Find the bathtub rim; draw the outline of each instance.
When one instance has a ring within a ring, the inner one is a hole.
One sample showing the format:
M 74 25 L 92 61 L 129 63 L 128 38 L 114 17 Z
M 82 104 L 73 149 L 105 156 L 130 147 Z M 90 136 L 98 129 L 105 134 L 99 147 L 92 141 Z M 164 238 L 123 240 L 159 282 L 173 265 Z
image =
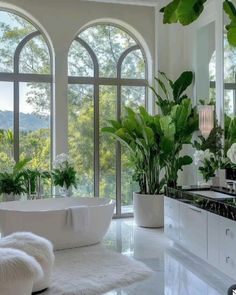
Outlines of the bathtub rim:
M 66 199 L 68 198 L 61 197 L 60 198 L 51 198 L 35 200 L 16 201 L 6 202 L 1 202 L 0 205 L 0 213 L 4 213 L 4 212 L 8 213 L 11 212 L 28 214 L 31 213 L 35 213 L 54 212 L 64 212 L 70 208 L 74 207 L 77 205 L 71 206 L 66 206 L 63 208 L 58 208 L 60 209 L 55 208 L 45 209 L 40 209 L 36 210 L 35 208 L 31 210 L 20 210 L 8 208 L 1 208 L 1 205 L 4 204 L 8 204 L 14 202 L 14 203 L 25 202 L 33 202 L 50 200 L 54 200 L 56 201 L 57 199 L 62 200 L 62 199 Z M 95 208 L 103 208 L 115 206 L 116 203 L 115 200 L 111 200 L 107 198 L 103 198 L 100 200 L 103 200 L 108 201 L 103 204 L 87 206 L 90 209 Z M 85 199 L 94 199 L 90 197 L 72 197 L 67 199 L 80 199 L 78 198 Z M 86 206 L 87 205 L 80 205 L 82 206 Z

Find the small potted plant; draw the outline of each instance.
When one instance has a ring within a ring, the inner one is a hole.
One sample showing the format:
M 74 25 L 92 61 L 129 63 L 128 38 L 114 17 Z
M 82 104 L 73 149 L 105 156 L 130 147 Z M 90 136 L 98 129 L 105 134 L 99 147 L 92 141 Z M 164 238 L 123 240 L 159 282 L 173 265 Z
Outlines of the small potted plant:
M 26 188 L 24 182 L 24 180 L 21 173 L 24 166 L 31 160 L 27 159 L 23 159 L 25 160 L 20 161 L 17 163 L 12 167 L 8 167 L 8 169 L 0 173 L 0 193 L 2 196 L 2 201 L 12 201 L 20 199 L 22 193 L 26 193 Z
M 69 197 L 72 195 L 72 187 L 77 187 L 76 180 L 76 173 L 73 162 L 72 161 L 68 155 L 63 153 L 64 154 L 59 154 L 56 158 L 53 164 L 52 176 L 53 182 L 55 186 L 59 186 L 59 192 L 62 196 Z

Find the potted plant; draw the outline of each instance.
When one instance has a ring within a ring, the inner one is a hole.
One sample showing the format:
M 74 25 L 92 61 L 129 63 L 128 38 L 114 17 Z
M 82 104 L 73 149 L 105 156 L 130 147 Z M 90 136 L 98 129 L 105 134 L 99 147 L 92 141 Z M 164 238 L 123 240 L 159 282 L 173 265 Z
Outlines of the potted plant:
M 12 167 L 10 167 L 6 170 L 0 173 L 0 194 L 2 194 L 2 200 L 5 201 L 13 201 L 19 199 L 20 199 L 21 194 L 26 192 L 26 190 L 21 172 L 23 168 L 29 161 L 29 159 L 25 159 L 17 163 Z
M 223 156 L 223 152 L 222 137 L 224 132 L 222 128 L 219 126 L 217 121 L 215 119 L 215 125 L 207 138 L 204 138 L 202 135 L 198 136 L 198 139 L 194 141 L 193 147 L 195 147 L 196 151 L 194 154 L 195 165 L 199 165 L 198 170 L 207 184 L 210 179 L 214 180 L 216 176 L 217 171 L 223 167 L 224 163 Z M 218 186 L 220 185 L 213 181 L 212 185 Z
M 77 186 L 76 181 L 76 173 L 73 162 L 67 154 L 61 154 L 56 157 L 56 158 L 53 164 L 52 177 L 54 185 L 60 187 L 60 189 L 59 193 L 63 196 L 68 197 L 72 195 L 72 189 L 73 185 L 76 189 Z
M 188 155 L 183 155 L 183 149 L 184 145 L 191 144 L 192 146 L 192 137 L 195 131 L 197 132 L 199 123 L 198 120 L 197 108 L 192 106 L 191 99 L 184 93 L 193 81 L 193 73 L 190 71 L 184 71 L 176 81 L 173 81 L 167 77 L 165 73 L 160 72 L 160 77 L 155 79 L 160 89 L 160 95 L 154 87 L 151 87 L 156 99 L 156 103 L 159 108 L 162 115 L 166 116 L 170 116 L 175 127 L 175 132 L 173 142 L 169 144 L 169 153 L 165 160 L 164 166 L 167 186 L 177 188 L 178 171 L 183 170 L 183 167 L 192 163 L 192 158 Z
M 137 225 L 145 227 L 162 227 L 164 222 L 164 207 L 163 188 L 165 183 L 165 179 L 161 177 L 161 172 L 164 163 L 164 159 L 168 157 L 169 149 L 169 144 L 173 143 L 175 129 L 170 116 L 151 115 L 142 107 L 140 107 L 138 112 L 134 112 L 131 108 L 126 108 L 126 112 L 123 118 L 117 121 L 112 120 L 108 121 L 110 126 L 102 129 L 102 131 L 110 134 L 130 151 L 131 160 L 135 171 L 134 178 L 138 183 L 140 188 L 139 192 L 134 192 L 134 217 Z

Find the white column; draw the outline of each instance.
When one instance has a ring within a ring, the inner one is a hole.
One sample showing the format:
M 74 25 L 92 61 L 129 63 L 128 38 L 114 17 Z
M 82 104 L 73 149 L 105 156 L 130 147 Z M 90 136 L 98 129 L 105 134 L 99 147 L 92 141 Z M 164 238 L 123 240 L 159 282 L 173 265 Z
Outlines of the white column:
M 54 81 L 53 85 L 54 89 L 53 106 L 53 159 L 57 155 L 61 153 L 68 153 L 68 119 L 67 112 L 68 114 L 67 99 L 67 80 L 68 82 L 67 73 L 67 49 L 61 49 L 59 50 L 55 49 L 55 54 L 54 77 Z

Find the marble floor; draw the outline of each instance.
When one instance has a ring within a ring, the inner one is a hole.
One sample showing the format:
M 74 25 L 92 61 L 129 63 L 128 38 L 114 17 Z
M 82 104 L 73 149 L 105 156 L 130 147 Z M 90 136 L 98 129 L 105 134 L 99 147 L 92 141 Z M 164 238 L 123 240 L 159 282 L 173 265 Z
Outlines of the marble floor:
M 119 220 L 113 220 L 104 242 L 107 247 L 128 256 L 132 257 L 137 260 L 141 261 L 147 265 L 154 271 L 154 275 L 148 280 L 134 284 L 128 287 L 116 290 L 106 293 L 106 295 L 196 295 L 226 295 L 228 289 L 234 282 L 211 267 L 201 260 L 173 245 L 171 241 L 165 237 L 163 229 L 146 229 L 137 227 L 134 223 L 133 219 L 121 219 Z

